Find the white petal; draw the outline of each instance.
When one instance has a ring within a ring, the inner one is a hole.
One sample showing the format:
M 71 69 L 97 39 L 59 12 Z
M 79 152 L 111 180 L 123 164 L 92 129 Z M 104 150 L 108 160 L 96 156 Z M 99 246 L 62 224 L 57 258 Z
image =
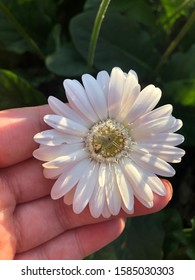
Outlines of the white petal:
M 115 165 L 115 169 L 116 179 L 120 193 L 122 200 L 124 204 L 126 210 L 131 211 L 133 210 L 134 206 L 134 196 L 133 191 L 131 187 L 129 182 L 126 179 L 119 165 Z
M 98 171 L 98 166 L 93 160 L 85 171 L 84 169 L 84 171 L 77 185 L 75 193 L 73 200 L 73 211 L 77 214 L 81 213 L 87 205 L 91 197 L 97 181 Z
M 72 188 L 63 198 L 64 203 L 67 205 L 72 205 L 73 203 L 73 199 L 76 188 L 76 186 Z
M 129 121 L 127 122 L 132 122 L 142 115 L 150 111 L 156 106 L 159 101 L 161 97 L 161 91 L 159 88 L 155 88 L 153 85 L 149 85 L 140 92 L 137 98 L 132 106 L 126 119 Z
M 61 156 L 54 159 L 43 164 L 43 167 L 48 168 L 57 168 L 66 165 L 66 163 L 73 162 L 77 162 L 89 156 L 88 155 L 86 148 L 84 148 L 77 151 L 68 153 L 64 156 Z
M 49 145 L 47 146 L 52 146 L 59 145 L 66 142 L 64 134 L 54 129 L 49 129 L 51 130 L 48 130 L 38 133 L 34 136 L 34 141 L 40 144 Z
M 123 90 L 125 78 L 123 71 L 119 68 L 116 67 L 112 69 L 109 86 L 108 95 L 108 103 L 109 117 L 115 117 L 118 115 L 120 108 L 120 102 L 121 104 Z
M 132 69 L 128 72 L 128 76 L 130 74 L 134 76 L 138 82 L 138 77 L 137 73 L 133 70 Z
M 98 218 L 101 214 L 104 206 L 105 200 L 105 190 L 104 186 L 100 186 L 96 181 L 95 187 L 93 191 L 93 193 L 89 202 L 89 206 L 91 214 L 93 217 Z
M 146 202 L 150 202 L 153 201 L 153 194 L 151 189 L 146 182 L 143 177 L 143 173 L 140 173 L 137 168 L 137 167 L 133 162 L 128 159 L 124 159 L 122 166 L 121 165 L 122 170 L 124 170 L 126 178 L 127 178 L 131 185 L 137 198 L 139 197 L 140 198 Z
M 66 166 L 62 166 L 58 168 L 54 167 L 56 168 L 44 168 L 43 171 L 44 177 L 48 179 L 56 179 L 64 172 L 70 167 L 68 166 L 67 168 L 67 164 Z M 73 166 L 72 164 L 71 168 Z
M 175 118 L 171 116 L 167 116 L 169 117 L 163 117 L 158 119 L 152 120 L 148 122 L 144 122 L 138 126 L 136 127 L 133 122 L 132 126 L 131 124 L 131 132 L 134 140 L 139 141 L 143 138 L 145 138 L 151 135 L 159 133 L 163 133 L 170 129 L 174 124 L 175 122 Z
M 111 214 L 108 207 L 106 200 L 105 201 L 102 212 L 102 216 L 105 218 L 109 218 L 111 215 Z
M 155 109 L 154 110 L 147 113 L 143 115 L 137 119 L 133 123 L 134 127 L 139 126 L 140 124 L 148 122 L 159 118 L 166 117 L 171 115 L 173 109 L 172 105 L 168 104 L 163 106 L 162 106 Z
M 108 89 L 110 78 L 109 74 L 105 71 L 100 71 L 97 75 L 97 81 L 102 89 L 103 92 L 105 96 L 106 100 L 107 103 L 108 97 Z
M 57 199 L 67 194 L 77 183 L 82 175 L 84 170 L 87 168 L 88 168 L 90 162 L 89 159 L 84 159 L 78 163 L 70 170 L 64 171 L 64 173 L 58 178 L 53 187 L 51 191 L 51 196 L 53 199 Z
M 139 144 L 137 145 L 136 146 L 136 151 L 142 150 L 142 149 L 146 150 L 151 154 L 162 159 L 166 161 L 171 162 L 178 158 L 179 157 L 180 159 L 183 155 L 184 157 L 185 152 L 184 150 L 179 148 L 163 144 L 162 145 L 152 144 Z
M 69 105 L 64 103 L 58 99 L 52 96 L 51 95 L 48 99 L 48 102 L 50 107 L 55 114 L 65 117 L 76 122 L 78 122 L 78 121 L 85 126 L 88 126 L 92 123 L 86 120 L 86 119 L 84 120 L 82 115 L 75 111 L 71 109 Z
M 121 207 L 121 198 L 115 178 L 114 169 L 111 165 L 110 168 L 108 170 L 106 178 L 105 190 L 106 194 L 106 199 L 109 210 L 112 215 L 118 215 L 119 212 Z
M 180 129 L 183 125 L 183 122 L 179 119 L 175 119 L 175 121 L 173 125 L 169 128 L 167 128 L 165 132 L 172 132 L 173 133 Z
M 56 146 L 65 143 L 69 144 L 70 143 L 77 143 L 82 142 L 85 140 L 81 137 L 63 133 L 58 131 L 54 129 L 50 129 L 39 133 L 34 136 L 34 139 L 37 143 L 48 146 Z
M 88 74 L 86 74 L 82 76 L 83 85 L 84 85 L 88 98 L 94 110 L 101 120 L 103 120 L 107 118 L 108 114 L 107 107 L 107 103 L 106 98 L 103 91 L 95 78 Z
M 46 115 L 44 118 L 44 120 L 47 124 L 61 132 L 77 136 L 85 136 L 88 131 L 88 128 L 80 124 L 78 123 L 80 122 L 75 122 L 67 118 L 56 115 Z
M 75 152 L 84 148 L 84 144 L 82 143 L 75 143 L 73 144 L 63 144 L 59 146 L 51 146 L 53 147 L 47 146 L 41 147 L 33 152 L 33 156 L 38 159 L 44 161 L 50 161 L 58 157 Z
M 120 107 L 120 111 L 117 117 L 118 122 L 119 121 L 123 121 L 127 116 L 130 110 L 133 103 L 134 103 L 140 92 L 140 86 L 136 77 L 130 72 L 127 76 L 125 81 L 123 90 L 121 103 Z
M 172 168 L 173 167 L 163 160 L 157 157 L 150 154 L 144 153 L 132 152 L 131 154 L 131 158 L 137 165 L 142 167 L 150 172 L 153 172 L 158 175 L 167 177 L 171 177 L 175 175 L 175 170 Z
M 107 169 L 107 165 L 105 163 L 101 163 L 99 169 L 99 177 L 98 175 L 99 181 L 99 185 L 102 187 L 104 187 L 106 179 Z
M 146 138 L 142 138 L 136 143 L 141 144 L 151 144 L 155 143 L 161 145 L 165 145 L 163 144 L 169 145 L 176 146 L 180 144 L 184 141 L 184 137 L 182 135 L 173 133 L 159 133 L 161 134 L 157 134 L 149 136 Z
M 64 87 L 66 91 L 67 98 L 72 108 L 79 112 L 82 115 L 93 123 L 98 121 L 98 117 L 96 113 L 94 111 L 86 95 L 86 93 L 83 87 L 78 81 L 66 79 L 64 82 Z
M 146 170 L 142 168 L 137 165 L 136 164 L 136 168 L 138 172 L 139 172 L 142 177 L 142 181 L 143 179 L 147 185 L 151 188 L 151 190 L 158 194 L 162 196 L 165 196 L 166 194 L 166 189 L 163 183 L 162 182 L 154 173 L 146 171 Z

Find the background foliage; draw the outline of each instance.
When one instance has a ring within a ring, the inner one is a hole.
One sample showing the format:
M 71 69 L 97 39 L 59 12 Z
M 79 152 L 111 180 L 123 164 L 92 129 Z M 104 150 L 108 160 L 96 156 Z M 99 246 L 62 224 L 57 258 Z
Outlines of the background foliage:
M 195 154 L 195 35 L 195 0 L 112 0 L 108 8 L 98 39 L 94 62 L 92 66 L 88 64 L 88 53 L 92 30 L 97 11 L 101 2 L 100 0 L 48 0 L 44 1 L 34 0 L 0 0 L 0 109 L 36 105 L 45 103 L 47 96 L 52 95 L 66 101 L 62 85 L 62 81 L 67 77 L 72 78 L 79 78 L 85 71 L 93 74 L 102 69 L 110 70 L 113 66 L 120 66 L 125 72 L 132 68 L 138 73 L 142 87 L 149 83 L 153 83 L 163 89 L 163 97 L 161 103 L 172 103 L 174 107 L 174 115 L 184 121 L 183 133 L 186 139 L 183 147 L 187 152 L 182 163 L 177 166 L 177 174 L 172 180 L 174 191 L 173 199 L 165 210 L 151 215 L 129 219 L 125 231 L 119 239 L 100 251 L 87 258 L 92 259 L 195 259 L 195 169 L 193 161 Z

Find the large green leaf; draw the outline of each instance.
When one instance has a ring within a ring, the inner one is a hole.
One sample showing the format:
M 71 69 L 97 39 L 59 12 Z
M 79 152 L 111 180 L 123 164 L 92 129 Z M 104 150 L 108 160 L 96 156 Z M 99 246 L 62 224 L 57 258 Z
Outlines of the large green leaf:
M 26 81 L 12 72 L 7 70 L 0 69 L 0 109 L 5 109 L 10 108 L 27 106 L 43 104 L 47 101 L 46 100 L 42 93 L 36 90 Z
M 154 26 L 155 17 L 150 5 L 144 0 L 130 0 L 132 1 L 123 0 L 117 1 L 119 0 L 112 0 L 110 3 L 108 12 L 111 11 L 117 12 L 126 15 L 130 16 L 133 20 L 137 21 L 145 25 Z M 100 5 L 101 1 L 102 0 L 87 0 L 84 7 L 84 10 L 97 10 Z
M 79 76 L 87 72 L 90 72 L 90 70 L 87 66 L 86 62 L 84 60 L 79 54 L 71 43 L 67 43 L 48 56 L 47 55 L 46 61 L 46 65 L 49 70 L 54 73 L 59 75 L 72 77 Z
M 192 221 L 192 228 L 190 229 L 184 230 L 184 231 L 187 236 L 189 243 L 188 247 L 186 251 L 187 254 L 189 258 L 193 259 L 194 261 L 195 259 L 195 245 L 194 247 L 195 241 L 195 218 L 193 218 Z
M 175 80 L 165 83 L 164 84 L 164 90 L 167 96 L 165 97 L 168 98 L 175 103 L 177 103 L 184 106 L 191 106 L 195 107 L 195 78 L 193 79 L 187 79 Z M 194 113 L 195 115 L 195 110 Z
M 130 17 L 121 15 L 116 13 L 108 13 L 106 16 L 101 29 L 97 45 L 94 64 L 97 69 L 105 69 L 110 70 L 112 67 L 117 66 L 121 67 L 127 71 L 131 68 L 138 72 L 140 76 L 145 76 L 152 71 L 151 70 L 156 61 L 158 54 L 153 45 L 150 35 L 145 31 L 134 21 Z M 89 43 L 95 16 L 94 12 L 89 11 L 79 15 L 73 18 L 70 25 L 70 31 L 74 45 L 85 60 L 87 60 L 88 54 Z
M 192 9 L 190 5 L 192 1 L 190 0 L 161 0 L 162 4 L 162 6 L 164 9 L 165 13 L 162 17 L 161 19 L 162 23 L 169 34 L 171 31 L 172 27 L 179 18 L 188 14 L 188 9 Z
M 185 236 L 182 231 L 182 221 L 178 211 L 175 209 L 169 208 L 171 209 L 166 209 L 164 219 L 164 223 L 165 237 L 163 245 L 163 251 L 164 255 L 163 258 L 166 259 L 178 259 L 182 258 L 185 254 L 181 248 L 183 248 L 187 243 Z
M 128 220 L 128 225 L 126 228 L 126 234 L 124 234 L 121 248 L 118 251 L 118 257 L 125 259 L 138 259 L 136 260 L 145 259 L 162 259 L 163 255 L 162 254 L 162 247 L 164 238 L 163 219 L 163 212 L 157 213 L 145 216 L 137 217 Z
M 33 51 L 32 46 L 26 41 L 25 36 L 22 35 L 22 32 L 18 32 L 17 26 L 11 18 L 12 17 L 16 19 L 23 30 L 28 35 L 41 49 L 45 51 L 46 47 L 47 38 L 54 23 L 55 16 L 57 4 L 54 0 L 42 1 L 37 0 L 21 1 L 10 0 L 4 2 L 11 15 L 11 17 L 7 15 L 3 11 L 0 11 L 0 43 L 2 47 L 20 54 L 29 51 Z
M 164 81 L 182 80 L 187 79 L 194 79 L 195 77 L 195 66 L 194 68 L 195 62 L 195 45 L 192 45 L 190 49 L 188 51 L 184 52 L 178 52 L 174 53 L 163 68 L 162 71 L 162 77 Z

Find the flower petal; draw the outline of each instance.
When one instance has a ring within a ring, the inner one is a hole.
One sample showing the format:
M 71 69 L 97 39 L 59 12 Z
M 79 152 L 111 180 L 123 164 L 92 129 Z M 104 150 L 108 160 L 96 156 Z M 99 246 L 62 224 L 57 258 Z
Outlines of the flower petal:
M 124 86 L 122 95 L 121 104 L 118 104 L 119 107 L 120 105 L 120 111 L 118 114 L 117 119 L 118 121 L 122 121 L 126 118 L 129 113 L 131 107 L 133 103 L 134 103 L 140 92 L 140 86 L 138 83 L 138 81 L 134 74 L 130 71 L 126 78 L 125 83 L 124 81 Z
M 48 168 L 56 168 L 60 167 L 64 165 L 66 165 L 66 163 L 73 162 L 77 162 L 87 157 L 88 157 L 87 149 L 85 148 L 82 149 L 74 152 L 67 153 L 65 156 L 61 156 L 54 159 L 43 164 L 43 167 Z
M 66 79 L 64 82 L 64 87 L 66 91 L 66 95 L 71 107 L 77 111 L 87 119 L 91 121 L 92 123 L 98 121 L 98 117 L 97 115 L 94 111 L 88 99 L 85 91 L 83 87 L 78 81 Z
M 152 111 L 148 112 L 149 113 L 144 114 L 137 119 L 133 122 L 133 126 L 136 127 L 142 124 L 159 118 L 166 117 L 171 115 L 173 109 L 172 105 L 168 104 L 157 108 Z
M 67 167 L 67 165 L 59 167 L 60 168 L 44 168 L 43 171 L 44 177 L 48 179 L 56 179 L 63 173 L 67 170 L 71 168 L 68 168 L 71 166 L 72 167 L 76 164 L 71 164 L 69 165 Z
M 87 121 L 87 119 L 83 119 L 83 115 L 79 114 L 79 112 L 77 112 L 71 109 L 69 105 L 64 103 L 58 99 L 52 96 L 51 95 L 48 99 L 48 102 L 50 107 L 55 114 L 59 115 L 74 121 L 82 124 L 87 127 L 90 126 L 91 122 Z
M 48 146 L 57 146 L 66 143 L 68 144 L 73 143 L 80 143 L 84 141 L 85 140 L 81 137 L 63 133 L 58 131 L 54 129 L 50 129 L 39 133 L 34 136 L 34 139 L 37 143 Z
M 99 185 L 102 187 L 106 186 L 105 185 L 106 180 L 107 166 L 105 163 L 101 163 L 99 169 Z
M 117 117 L 120 109 L 119 103 L 120 105 L 122 98 L 123 87 L 124 87 L 125 76 L 123 72 L 120 68 L 115 67 L 115 68 L 112 69 L 109 86 L 108 93 L 108 104 L 109 116 L 110 118 Z
M 56 115 L 47 115 L 44 117 L 44 121 L 49 125 L 59 131 L 65 133 L 77 136 L 81 136 L 81 137 L 85 136 L 88 131 L 88 128 L 78 123 L 64 117 L 63 117 Z
M 142 153 L 134 152 L 134 150 L 131 154 L 131 158 L 137 165 L 150 172 L 153 172 L 158 175 L 167 177 L 171 177 L 175 175 L 175 171 L 170 164 L 159 158 L 148 153 Z
M 129 121 L 127 122 L 132 122 L 142 115 L 150 111 L 156 106 L 159 101 L 161 97 L 161 91 L 160 89 L 153 86 L 154 85 L 149 85 L 140 92 L 137 98 L 134 103 L 130 109 L 129 113 L 126 119 Z
M 115 172 L 117 184 L 119 189 L 122 200 L 124 204 L 126 210 L 131 211 L 133 210 L 134 206 L 134 196 L 133 191 L 131 187 L 129 182 L 126 179 L 120 166 L 121 165 L 115 165 Z
M 161 145 L 169 145 L 176 146 L 180 144 L 184 141 L 184 137 L 182 135 L 173 133 L 159 133 L 161 134 L 150 135 L 145 138 L 143 138 L 136 142 L 139 144 L 153 144 L 155 143 Z
M 64 171 L 64 172 L 57 180 L 54 184 L 54 185 L 51 191 L 51 195 L 52 199 L 58 199 L 68 193 L 77 183 L 81 177 L 83 173 L 84 170 L 89 166 L 90 160 L 88 159 L 84 159 L 76 164 L 71 170 Z
M 173 133 L 177 131 L 183 126 L 183 122 L 179 119 L 175 119 L 175 121 L 173 125 L 169 128 L 168 128 L 164 131 L 162 132 L 172 132 Z
M 170 128 L 174 125 L 175 121 L 175 118 L 171 116 L 167 116 L 169 117 L 164 117 L 149 121 L 150 122 L 143 122 L 143 123 L 136 127 L 133 122 L 132 126 L 131 124 L 131 132 L 134 140 L 139 141 L 143 138 L 145 138 L 154 134 L 167 132 L 168 131 L 172 129 Z
M 45 146 L 38 149 L 33 152 L 33 156 L 38 159 L 44 161 L 50 161 L 61 156 L 65 156 L 66 155 L 80 150 L 84 148 L 84 144 L 82 143 L 75 143 L 73 144 L 63 144 L 59 146 Z
M 133 162 L 128 159 L 124 159 L 123 162 L 123 164 L 121 166 L 122 170 L 124 170 L 126 178 L 127 178 L 131 185 L 137 198 L 139 197 L 140 198 L 146 202 L 152 202 L 153 200 L 153 194 L 150 187 L 148 185 L 144 179 L 143 176 L 144 170 L 141 174 L 138 170 L 137 166 Z
M 161 145 L 158 144 L 158 145 L 154 143 L 155 144 L 139 144 L 134 147 L 134 150 L 138 151 L 143 149 L 146 150 L 147 150 L 147 152 L 168 162 L 172 162 L 173 161 L 179 157 L 180 159 L 183 155 L 184 157 L 185 152 L 184 150 L 179 148 L 163 144 Z
M 107 102 L 104 94 L 102 89 L 99 84 L 95 78 L 88 74 L 86 74 L 82 76 L 83 85 L 84 85 L 88 98 L 94 110 L 101 120 L 102 120 L 106 119 L 108 115 L 107 106 Z
M 102 216 L 105 218 L 110 218 L 111 214 L 108 207 L 106 199 L 105 201 L 102 212 Z
M 90 199 L 89 204 L 89 208 L 92 216 L 96 218 L 98 218 L 101 214 L 102 213 L 105 201 L 105 190 L 104 186 L 100 186 L 97 181 L 96 183 L 93 192 L 93 193 Z
M 73 199 L 76 188 L 76 186 L 72 188 L 63 198 L 64 203 L 67 205 L 72 205 L 73 203 Z
M 77 185 L 75 193 L 73 200 L 73 211 L 77 214 L 81 213 L 87 205 L 91 197 L 97 181 L 98 173 L 98 165 L 92 161 L 86 170 L 85 169 Z
M 97 75 L 97 81 L 102 89 L 103 92 L 105 96 L 106 101 L 107 103 L 108 97 L 108 90 L 110 78 L 109 74 L 105 71 L 100 71 Z
M 121 207 L 121 198 L 116 181 L 114 172 L 114 168 L 111 166 L 110 165 L 108 169 L 107 167 L 108 172 L 107 172 L 105 188 L 106 195 L 106 199 L 109 210 L 112 215 L 118 215 L 119 212 Z

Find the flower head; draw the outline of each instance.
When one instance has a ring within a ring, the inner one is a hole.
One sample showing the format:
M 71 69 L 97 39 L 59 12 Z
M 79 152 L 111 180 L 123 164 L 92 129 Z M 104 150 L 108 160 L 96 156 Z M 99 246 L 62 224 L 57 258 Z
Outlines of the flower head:
M 64 203 L 72 206 L 75 213 L 81 213 L 88 204 L 91 213 L 93 217 L 117 215 L 121 209 L 128 213 L 133 213 L 135 196 L 143 205 L 149 208 L 153 207 L 153 192 L 161 196 L 166 195 L 166 189 L 157 175 L 165 177 L 172 177 L 176 172 L 169 163 L 179 163 L 185 152 L 176 146 L 182 143 L 184 139 L 182 135 L 174 133 L 182 127 L 182 121 L 172 117 L 172 105 L 165 105 L 154 109 L 161 97 L 161 90 L 153 85 L 148 86 L 141 90 L 136 73 L 131 70 L 126 74 L 120 68 L 114 67 L 110 75 L 105 71 L 99 72 L 96 79 L 88 74 L 82 76 L 83 85 L 75 80 L 65 79 L 64 86 L 68 101 L 67 105 L 54 97 L 49 97 L 48 102 L 54 114 L 46 115 L 44 120 L 52 129 L 41 132 L 35 135 L 34 140 L 41 145 L 34 153 L 34 157 L 45 162 L 43 165 L 45 178 L 56 179 L 50 195 L 54 200 L 64 196 Z

